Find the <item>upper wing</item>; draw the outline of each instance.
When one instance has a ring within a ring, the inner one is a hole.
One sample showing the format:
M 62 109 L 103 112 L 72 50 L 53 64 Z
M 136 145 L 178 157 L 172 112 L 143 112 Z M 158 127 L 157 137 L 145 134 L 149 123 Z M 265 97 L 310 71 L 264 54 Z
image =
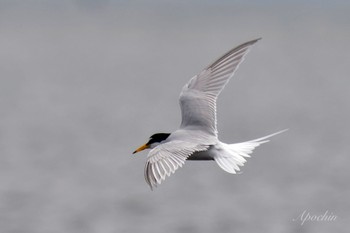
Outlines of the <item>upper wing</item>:
M 196 128 L 205 131 L 210 134 L 217 136 L 216 121 L 216 99 L 226 84 L 233 75 L 252 45 L 260 39 L 256 39 L 245 43 L 229 51 L 202 71 L 202 72 L 195 76 L 184 86 L 180 95 L 180 104 L 182 116 L 182 120 L 180 128 L 189 128 L 187 127 Z
M 159 145 L 150 151 L 148 155 L 148 159 L 146 163 L 144 172 L 146 182 L 150 185 L 151 189 L 159 184 L 168 176 L 175 172 L 178 168 L 182 166 L 187 158 L 195 152 L 207 150 L 208 146 L 198 144 L 189 142 L 179 141 L 172 141 Z

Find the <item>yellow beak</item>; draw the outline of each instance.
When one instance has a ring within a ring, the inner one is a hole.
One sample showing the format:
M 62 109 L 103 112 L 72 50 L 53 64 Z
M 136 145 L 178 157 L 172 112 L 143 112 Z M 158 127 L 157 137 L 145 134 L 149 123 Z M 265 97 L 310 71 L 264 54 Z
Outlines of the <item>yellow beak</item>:
M 145 144 L 136 149 L 133 153 L 134 154 L 141 151 L 149 148 L 149 145 Z

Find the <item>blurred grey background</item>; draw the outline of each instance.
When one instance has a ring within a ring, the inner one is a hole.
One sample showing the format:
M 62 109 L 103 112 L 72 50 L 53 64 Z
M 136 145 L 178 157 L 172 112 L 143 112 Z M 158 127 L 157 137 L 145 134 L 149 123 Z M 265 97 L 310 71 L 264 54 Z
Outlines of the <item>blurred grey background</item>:
M 1 1 L 0 2 L 0 233 L 64 233 L 177 232 L 201 233 L 218 232 L 347 232 L 350 227 L 349 110 L 350 86 L 349 76 L 350 58 L 350 5 L 348 1 L 214 1 L 100 1 L 94 0 L 38 1 Z M 194 75 L 216 58 L 235 46 L 258 37 L 263 38 L 251 51 L 221 95 L 218 102 L 218 126 L 221 140 L 230 143 L 253 139 L 286 128 L 290 130 L 258 148 L 243 168 L 241 175 L 233 175 L 223 172 L 214 162 L 188 162 L 152 193 L 144 181 L 143 170 L 147 153 L 130 154 L 155 132 L 172 132 L 180 123 L 178 96 L 183 85 Z M 306 222 L 302 226 L 299 217 L 305 210 L 318 216 L 328 211 L 337 217 L 335 222 Z

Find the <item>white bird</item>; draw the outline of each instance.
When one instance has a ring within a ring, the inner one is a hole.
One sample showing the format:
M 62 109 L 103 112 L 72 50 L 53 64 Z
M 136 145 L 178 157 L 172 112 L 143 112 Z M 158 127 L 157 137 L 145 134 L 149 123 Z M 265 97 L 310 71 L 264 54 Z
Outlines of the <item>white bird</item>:
M 260 38 L 242 44 L 228 52 L 191 79 L 183 88 L 179 98 L 182 116 L 182 121 L 179 129 L 171 133 L 159 133 L 152 135 L 147 143 L 136 149 L 133 153 L 139 152 L 145 149 L 151 149 L 148 155 L 144 171 L 145 180 L 152 189 L 158 185 L 185 163 L 186 160 L 213 160 L 226 172 L 234 174 L 240 170 L 239 166 L 243 166 L 246 161 L 245 157 L 249 157 L 253 150 L 258 146 L 269 141 L 268 138 L 287 130 L 285 130 L 263 137 L 249 141 L 239 143 L 229 144 L 221 142 L 218 138 L 216 114 L 216 101 L 218 96 L 238 67 L 253 44 L 260 40 Z

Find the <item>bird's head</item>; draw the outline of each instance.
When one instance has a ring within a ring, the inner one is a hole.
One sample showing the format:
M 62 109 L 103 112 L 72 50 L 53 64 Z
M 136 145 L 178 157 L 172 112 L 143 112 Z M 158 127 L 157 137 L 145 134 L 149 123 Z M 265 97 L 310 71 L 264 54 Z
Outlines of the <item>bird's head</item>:
M 156 133 L 158 134 L 153 134 L 149 139 L 149 141 L 145 144 L 136 149 L 133 153 L 134 154 L 143 150 L 147 149 L 151 149 L 155 147 L 160 144 L 161 144 L 161 142 L 165 140 L 169 137 L 170 133 Z

